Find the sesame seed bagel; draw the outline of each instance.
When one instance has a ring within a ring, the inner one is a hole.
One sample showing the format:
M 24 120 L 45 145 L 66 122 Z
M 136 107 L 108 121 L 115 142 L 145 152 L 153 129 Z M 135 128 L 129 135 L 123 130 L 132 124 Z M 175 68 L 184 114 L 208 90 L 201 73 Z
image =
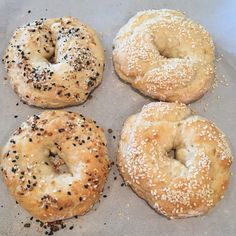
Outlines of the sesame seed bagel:
M 151 10 L 139 12 L 129 20 L 127 24 L 121 28 L 114 40 L 113 60 L 115 69 L 120 78 L 127 82 L 144 94 L 150 97 L 164 101 L 178 101 L 184 103 L 189 103 L 198 99 L 206 93 L 213 83 L 215 70 L 214 63 L 215 58 L 213 42 L 208 32 L 200 25 L 186 18 L 181 12 L 173 10 L 163 9 L 161 10 Z
M 13 35 L 10 42 L 3 59 L 12 87 L 22 100 L 31 105 L 39 107 L 56 108 L 79 104 L 84 102 L 87 98 L 89 94 L 97 85 L 101 83 L 104 67 L 104 51 L 95 31 L 75 18 L 69 17 L 63 17 L 64 18 L 43 19 L 33 22 L 18 28 Z
M 118 163 L 119 169 L 125 181 L 139 196 L 145 200 L 158 212 L 171 219 L 176 218 L 182 218 L 202 215 L 206 213 L 222 198 L 228 186 L 230 175 L 230 168 L 232 160 L 231 150 L 228 145 L 224 134 L 211 122 L 197 115 L 193 115 L 190 109 L 185 104 L 169 103 L 160 102 L 158 103 L 151 103 L 143 107 L 140 113 L 130 116 L 125 123 L 122 131 L 118 154 Z
M 4 148 L 1 157 L 1 169 L 5 182 L 11 193 L 16 199 L 19 204 L 35 217 L 43 221 L 48 222 L 72 217 L 76 215 L 84 215 L 97 202 L 103 189 L 107 176 L 110 164 L 108 159 L 105 136 L 103 130 L 93 121 L 79 114 L 63 111 L 45 111 L 39 115 L 35 115 L 31 117 L 16 130 Z

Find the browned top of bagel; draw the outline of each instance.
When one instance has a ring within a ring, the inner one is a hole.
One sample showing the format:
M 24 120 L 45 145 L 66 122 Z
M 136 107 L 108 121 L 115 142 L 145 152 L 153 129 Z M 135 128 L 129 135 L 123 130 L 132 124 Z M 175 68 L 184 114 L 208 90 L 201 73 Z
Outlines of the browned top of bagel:
M 213 123 L 197 115 L 192 115 L 191 111 L 185 104 L 169 103 L 158 102 L 160 103 L 150 103 L 142 108 L 141 112 L 128 118 L 124 126 L 121 137 L 118 154 L 118 163 L 120 171 L 125 180 L 139 196 L 146 200 L 148 203 L 160 213 L 170 218 L 181 218 L 205 214 L 210 209 L 223 197 L 228 185 L 230 174 L 230 167 L 232 160 L 232 155 L 225 136 Z M 176 153 L 171 155 L 171 151 Z
M 29 104 L 41 107 L 61 107 L 79 104 L 85 101 L 92 90 L 101 82 L 104 68 L 104 54 L 102 46 L 97 36 L 95 31 L 75 18 L 71 17 L 62 17 L 64 18 L 43 19 L 36 21 L 18 28 L 14 33 L 10 41 L 3 60 L 10 78 L 11 85 L 20 98 Z
M 17 129 L 3 149 L 1 157 L 1 166 L 3 175 L 8 188 L 19 204 L 37 218 L 44 221 L 52 221 L 67 218 L 86 213 L 94 204 L 99 198 L 108 174 L 109 163 L 104 132 L 95 122 L 81 115 L 74 113 L 62 111 L 46 111 L 38 115 L 32 116 Z
M 130 19 L 126 25 L 121 28 L 114 40 L 113 60 L 116 71 L 120 77 L 147 96 L 164 101 L 177 101 L 185 103 L 189 103 L 199 98 L 210 88 L 213 81 L 215 68 L 214 63 L 215 58 L 213 42 L 208 32 L 200 25 L 186 18 L 181 12 L 173 10 L 163 9 L 161 10 L 150 10 L 140 12 Z

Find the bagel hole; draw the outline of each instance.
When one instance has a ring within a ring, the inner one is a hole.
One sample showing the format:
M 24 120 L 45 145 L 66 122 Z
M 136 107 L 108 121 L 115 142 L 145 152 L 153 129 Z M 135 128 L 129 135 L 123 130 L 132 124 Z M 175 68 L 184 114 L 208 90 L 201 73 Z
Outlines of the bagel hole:
M 187 167 L 186 164 L 185 154 L 184 156 L 183 153 L 183 149 L 180 148 L 182 147 L 175 147 L 177 148 L 172 148 L 168 153 L 168 157 L 172 159 L 174 159 L 179 162 L 186 167 Z
M 63 174 L 67 173 L 71 174 L 69 170 L 69 168 L 65 162 L 59 155 L 59 154 L 50 150 L 49 151 L 48 158 L 50 162 L 52 169 L 53 167 L 54 172 L 56 172 L 58 174 Z
M 168 152 L 168 156 L 172 159 L 176 159 L 176 151 L 177 153 L 176 149 L 172 149 Z
M 177 56 L 172 55 L 172 54 L 169 50 L 163 49 L 165 50 L 159 50 L 160 55 L 167 59 L 177 58 L 175 57 Z
M 173 58 L 172 56 L 171 58 L 171 56 L 167 51 L 163 50 L 164 51 L 159 51 L 160 55 L 168 59 Z
M 52 55 L 49 55 L 51 56 L 45 59 L 47 59 L 49 63 L 54 64 L 56 64 L 55 57 L 55 50 Z

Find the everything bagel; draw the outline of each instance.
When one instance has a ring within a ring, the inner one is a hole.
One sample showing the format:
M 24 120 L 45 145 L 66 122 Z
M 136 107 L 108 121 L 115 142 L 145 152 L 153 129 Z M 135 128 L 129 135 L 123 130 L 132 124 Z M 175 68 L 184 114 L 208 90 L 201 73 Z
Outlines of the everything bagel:
M 4 179 L 11 193 L 16 199 L 18 203 L 34 216 L 40 220 L 48 222 L 72 217 L 76 215 L 81 215 L 86 213 L 98 200 L 103 189 L 109 169 L 109 161 L 107 153 L 106 142 L 103 130 L 93 121 L 85 118 L 84 116 L 74 113 L 62 111 L 45 111 L 39 115 L 35 115 L 31 117 L 18 128 L 4 147 L 1 157 L 1 168 Z
M 124 179 L 140 197 L 144 199 L 158 212 L 169 218 L 181 218 L 202 215 L 209 211 L 223 196 L 227 188 L 230 176 L 230 168 L 232 160 L 231 152 L 224 135 L 213 123 L 201 117 L 192 114 L 190 109 L 185 104 L 169 103 L 158 102 L 160 103 L 151 103 L 143 107 L 141 112 L 128 118 L 124 125 L 119 146 L 118 157 L 118 165 L 121 173 Z
M 153 98 L 165 101 L 177 101 L 185 103 L 190 103 L 200 98 L 211 86 L 213 82 L 215 69 L 214 64 L 215 59 L 213 42 L 208 32 L 200 25 L 188 19 L 180 12 L 173 10 L 162 9 L 164 10 L 150 10 L 140 12 L 130 19 L 128 23 L 120 29 L 114 41 L 113 60 L 115 69 L 120 78 L 127 82 L 144 94 Z
M 42 19 L 31 23 L 17 29 L 11 39 L 3 60 L 12 86 L 14 90 L 20 97 L 24 101 L 30 105 L 41 107 L 56 108 L 83 103 L 87 98 L 90 92 L 101 82 L 104 68 L 104 54 L 103 49 L 95 31 L 75 18 L 69 17 L 64 18 Z

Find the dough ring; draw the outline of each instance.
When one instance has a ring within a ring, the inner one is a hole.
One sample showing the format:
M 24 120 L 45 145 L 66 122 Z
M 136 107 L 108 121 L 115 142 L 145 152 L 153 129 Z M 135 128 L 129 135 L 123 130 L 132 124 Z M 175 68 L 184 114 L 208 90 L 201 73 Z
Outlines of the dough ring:
M 35 115 L 31 117 L 18 128 L 5 146 L 1 158 L 1 168 L 4 179 L 12 195 L 16 198 L 17 202 L 35 217 L 43 221 L 48 222 L 72 217 L 76 215 L 84 215 L 97 202 L 103 189 L 107 176 L 110 164 L 108 159 L 105 136 L 103 130 L 93 121 L 79 114 L 63 111 L 45 111 L 39 115 Z
M 121 173 L 124 179 L 140 197 L 147 201 L 155 210 L 169 218 L 181 218 L 202 215 L 208 212 L 223 196 L 227 188 L 230 176 L 230 168 L 232 160 L 232 155 L 224 134 L 211 122 L 199 116 L 191 114 L 191 110 L 185 104 L 169 103 L 158 102 L 160 103 L 151 103 L 143 107 L 140 113 L 131 116 L 125 123 L 122 131 L 118 154 L 118 165 Z
M 104 67 L 104 51 L 95 31 L 75 18 L 69 17 L 62 17 L 64 18 L 43 19 L 34 22 L 17 29 L 11 39 L 3 59 L 12 87 L 22 100 L 31 105 L 40 107 L 55 108 L 81 104 L 86 100 L 92 90 L 101 83 Z
M 200 25 L 188 19 L 180 12 L 173 10 L 162 9 L 164 10 L 150 10 L 140 12 L 130 19 L 128 23 L 120 29 L 114 41 L 113 60 L 116 71 L 120 78 L 129 83 L 142 93 L 152 98 L 164 101 L 177 101 L 185 103 L 189 103 L 198 99 L 206 93 L 213 83 L 215 70 L 214 61 L 215 59 L 213 42 L 208 32 Z

